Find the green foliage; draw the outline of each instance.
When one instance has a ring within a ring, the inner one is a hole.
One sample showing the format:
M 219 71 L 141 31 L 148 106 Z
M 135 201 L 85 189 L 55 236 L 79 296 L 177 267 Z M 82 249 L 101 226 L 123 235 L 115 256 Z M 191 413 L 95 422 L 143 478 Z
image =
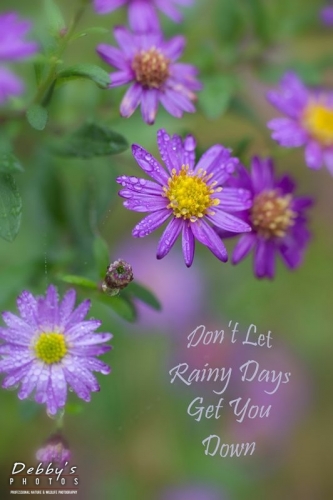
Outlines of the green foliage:
M 204 89 L 200 94 L 199 101 L 200 106 L 207 117 L 213 119 L 217 119 L 225 112 L 226 112 L 231 101 L 232 96 L 236 89 L 235 82 L 235 78 L 229 75 L 224 75 L 214 74 L 202 78 Z
M 21 197 L 18 191 L 14 177 L 9 174 L 0 173 L 0 237 L 10 242 L 14 240 L 18 233 L 21 221 L 22 205 Z
M 43 3 L 47 22 L 51 32 L 55 34 L 59 34 L 60 30 L 64 29 L 66 25 L 61 11 L 56 1 L 52 0 L 44 0 Z
M 26 113 L 26 116 L 29 123 L 33 128 L 40 131 L 44 130 L 45 127 L 47 123 L 48 117 L 48 113 L 46 109 L 42 106 L 38 104 L 32 104 L 28 109 Z
M 136 298 L 145 303 L 154 309 L 159 311 L 163 308 L 160 303 L 154 294 L 148 289 L 139 283 L 133 280 L 128 286 L 125 293 L 131 296 Z
M 95 238 L 93 247 L 96 265 L 100 279 L 103 279 L 105 276 L 107 268 L 110 262 L 109 249 L 107 244 L 104 239 L 99 236 Z
M 23 167 L 20 162 L 14 154 L 10 152 L 5 152 L 7 151 L 1 152 L 0 150 L 0 173 L 9 174 L 20 173 L 24 171 Z
M 68 81 L 75 80 L 81 78 L 85 78 L 90 80 L 97 84 L 101 88 L 106 89 L 110 84 L 110 77 L 108 73 L 104 70 L 98 66 L 91 64 L 82 63 L 71 66 L 62 70 L 57 73 L 57 84 L 58 86 L 68 82 Z
M 128 148 L 128 144 L 125 138 L 121 135 L 115 132 L 107 126 L 94 123 L 89 123 L 82 126 L 77 130 L 75 132 L 52 145 L 52 149 L 57 155 L 65 157 L 80 158 L 88 159 L 96 156 L 100 156 L 118 154 L 124 151 Z

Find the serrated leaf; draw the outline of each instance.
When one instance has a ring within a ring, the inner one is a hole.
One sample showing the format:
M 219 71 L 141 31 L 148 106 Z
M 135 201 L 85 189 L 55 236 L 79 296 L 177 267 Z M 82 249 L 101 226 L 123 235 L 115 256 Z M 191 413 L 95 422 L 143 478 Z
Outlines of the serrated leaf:
M 59 33 L 65 26 L 65 22 L 62 14 L 57 4 L 54 0 L 44 0 L 44 5 L 45 13 L 48 25 L 50 27 L 51 31 L 55 33 Z
M 57 277 L 60 279 L 60 280 L 70 284 L 96 290 L 98 287 L 97 283 L 87 278 L 81 276 L 75 275 L 61 275 Z
M 100 87 L 106 89 L 110 83 L 110 77 L 108 73 L 97 65 L 89 64 L 78 64 L 64 69 L 57 74 L 57 85 L 61 84 L 67 81 L 80 78 L 86 78 L 91 80 L 96 83 Z
M 18 233 L 21 221 L 22 205 L 22 201 L 13 176 L 9 174 L 0 174 L 0 237 L 10 242 L 14 240 Z
M 160 311 L 162 307 L 159 301 L 153 293 L 149 289 L 137 282 L 133 280 L 126 289 L 126 294 L 132 295 L 132 296 L 137 298 L 141 301 L 152 307 L 154 309 Z
M 200 96 L 199 102 L 202 109 L 207 117 L 213 119 L 219 118 L 227 109 L 231 101 L 232 96 L 235 90 L 235 80 L 229 76 L 219 75 L 209 75 L 203 79 L 204 89 Z
M 26 116 L 29 123 L 33 128 L 40 131 L 44 129 L 46 125 L 48 117 L 48 113 L 46 109 L 40 105 L 38 104 L 32 104 L 28 109 L 26 113 Z
M 125 138 L 108 127 L 104 125 L 90 123 L 84 125 L 68 137 L 65 138 L 52 146 L 53 151 L 60 156 L 66 157 L 89 158 L 97 156 L 102 156 L 116 154 L 123 152 L 128 148 L 128 144 Z
M 13 153 L 9 152 L 1 152 L 0 150 L 0 173 L 9 173 L 7 174 L 15 173 L 20 173 L 24 171 L 24 170 L 21 164 L 17 158 Z
M 94 241 L 93 248 L 96 265 L 98 272 L 99 277 L 102 279 L 105 277 L 110 258 L 109 255 L 109 249 L 107 244 L 103 238 L 97 237 Z
M 121 295 L 111 297 L 102 293 L 99 293 L 94 296 L 98 301 L 106 305 L 112 309 L 115 313 L 127 321 L 134 322 L 136 318 L 136 311 L 134 306 L 132 302 L 131 302 L 126 298 Z

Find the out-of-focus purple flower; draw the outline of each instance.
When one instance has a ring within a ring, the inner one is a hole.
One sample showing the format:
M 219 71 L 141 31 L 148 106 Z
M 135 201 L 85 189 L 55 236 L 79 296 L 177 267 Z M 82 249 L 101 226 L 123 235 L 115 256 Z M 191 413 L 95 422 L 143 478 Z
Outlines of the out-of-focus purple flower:
M 71 452 L 67 442 L 64 438 L 60 433 L 56 433 L 51 436 L 46 442 L 36 453 L 36 459 L 46 465 L 52 463 L 59 467 L 65 467 L 66 462 L 69 463 L 71 458 Z
M 308 89 L 295 73 L 290 72 L 285 75 L 281 81 L 280 89 L 270 91 L 267 96 L 270 103 L 288 117 L 276 118 L 268 122 L 268 126 L 272 131 L 272 138 L 285 147 L 296 147 L 305 146 L 305 160 L 308 167 L 314 169 L 320 169 L 324 163 L 333 176 L 333 93 L 322 90 Z
M 333 24 L 333 5 L 328 5 L 321 9 L 320 14 L 320 18 L 323 24 L 327 25 L 328 26 L 332 26 Z
M 110 373 L 110 367 L 96 357 L 110 350 L 111 346 L 103 344 L 113 337 L 108 333 L 95 334 L 95 330 L 102 324 L 99 320 L 93 319 L 83 321 L 90 307 L 90 300 L 85 300 L 74 310 L 76 294 L 73 289 L 69 290 L 59 304 L 57 289 L 50 284 L 45 297 L 34 297 L 29 291 L 23 291 L 16 301 L 20 316 L 5 311 L 2 315 L 7 327 L 0 328 L 0 338 L 5 341 L 0 347 L 0 373 L 7 374 L 1 386 L 7 388 L 21 386 L 18 395 L 19 399 L 24 399 L 34 392 L 36 403 L 45 404 L 49 415 L 54 415 L 66 405 L 68 384 L 82 400 L 90 401 L 91 392 L 101 390 L 93 372 Z
M 136 301 L 136 306 L 138 310 L 138 326 L 144 328 L 144 331 L 165 332 L 175 337 L 181 335 L 190 328 L 194 328 L 205 310 L 205 291 L 206 283 L 204 273 L 200 270 L 200 266 L 195 266 L 190 274 L 181 261 L 180 256 L 173 252 L 163 263 L 151 257 L 156 248 L 157 240 L 153 239 L 146 239 L 140 242 L 140 252 L 134 242 L 128 240 L 121 244 L 116 251 L 131 263 L 136 280 L 148 287 L 156 294 L 162 306 L 161 311 L 156 311 L 140 301 Z
M 223 243 L 211 225 L 233 232 L 242 232 L 251 231 L 251 227 L 245 222 L 229 213 L 247 209 L 252 205 L 250 193 L 244 188 L 222 188 L 234 171 L 238 163 L 238 159 L 231 157 L 230 150 L 221 145 L 215 145 L 208 150 L 195 166 L 195 151 L 196 143 L 193 136 L 187 136 L 184 141 L 177 135 L 170 137 L 164 129 L 157 132 L 157 140 L 161 156 L 166 166 L 167 172 L 153 156 L 139 145 L 132 145 L 133 155 L 139 166 L 155 181 L 135 177 L 119 176 L 116 181 L 123 186 L 118 195 L 125 198 L 124 206 L 130 210 L 141 212 L 152 212 L 135 226 L 131 235 L 140 238 L 145 237 L 171 218 L 159 242 L 157 250 L 157 258 L 161 259 L 168 254 L 180 234 L 182 234 L 182 246 L 185 263 L 189 268 L 192 264 L 195 248 L 195 239 L 207 247 L 218 259 L 224 262 L 229 258 Z
M 144 34 L 133 34 L 124 27 L 118 27 L 113 31 L 120 49 L 106 44 L 101 44 L 97 47 L 97 51 L 101 58 L 119 70 L 110 74 L 111 80 L 110 88 L 131 83 L 120 105 L 121 116 L 129 118 L 140 104 L 143 120 L 150 125 L 154 123 L 158 109 L 159 103 L 173 116 L 181 118 L 184 112 L 195 113 L 195 107 L 193 103 L 196 99 L 195 92 L 201 89 L 202 85 L 197 79 L 197 69 L 193 65 L 175 62 L 181 55 L 185 45 L 185 37 L 177 36 L 168 41 L 164 41 L 161 32 L 151 32 Z
M 24 39 L 31 28 L 30 22 L 20 20 L 16 12 L 0 13 L 0 105 L 4 102 L 11 96 L 19 95 L 23 92 L 24 88 L 23 82 L 11 72 L 8 68 L 2 64 L 21 60 L 30 56 L 37 52 L 38 48 L 36 43 Z
M 153 29 L 155 28 L 158 21 L 156 9 L 158 9 L 174 21 L 179 23 L 182 19 L 182 15 L 176 6 L 188 6 L 192 4 L 194 0 L 94 0 L 94 5 L 95 9 L 98 14 L 106 14 L 122 6 L 127 5 L 128 7 L 128 13 L 131 26 L 135 30 L 143 31 Z
M 225 493 L 207 486 L 195 485 L 189 485 L 176 488 L 169 489 L 162 494 L 159 500 L 227 500 Z
M 258 350 L 257 346 L 233 344 L 229 357 L 229 362 L 234 374 L 231 381 L 228 392 L 228 400 L 242 398 L 242 408 L 250 397 L 251 401 L 249 406 L 253 405 L 266 408 L 272 406 L 268 417 L 258 418 L 251 418 L 245 416 L 243 422 L 237 422 L 237 418 L 232 412 L 228 413 L 228 422 L 223 421 L 223 432 L 230 432 L 229 439 L 239 442 L 250 442 L 255 441 L 257 444 L 255 454 L 269 457 L 272 463 L 278 455 L 278 451 L 284 450 L 292 433 L 309 406 L 311 396 L 312 382 L 302 360 L 291 350 L 289 345 L 273 337 L 273 345 L 271 349 Z M 239 369 L 250 360 L 253 361 L 249 366 L 246 373 L 246 380 L 242 381 L 245 371 Z M 272 448 L 274 453 L 272 458 Z
M 280 255 L 286 266 L 292 269 L 297 268 L 302 262 L 304 253 L 310 238 L 310 234 L 307 228 L 307 220 L 305 214 L 305 210 L 312 206 L 313 200 L 308 197 L 297 197 L 293 195 L 297 184 L 287 175 L 280 178 L 275 178 L 274 165 L 271 159 L 261 159 L 255 156 L 252 161 L 251 174 L 241 165 L 238 169 L 238 178 L 232 178 L 229 183 L 234 187 L 244 188 L 252 193 L 253 206 L 239 215 L 252 227 L 252 232 L 241 236 L 233 252 L 232 263 L 237 264 L 242 260 L 253 250 L 254 254 L 254 273 L 259 278 L 268 278 L 272 279 L 275 275 L 276 254 Z M 221 236 L 225 235 L 222 230 Z

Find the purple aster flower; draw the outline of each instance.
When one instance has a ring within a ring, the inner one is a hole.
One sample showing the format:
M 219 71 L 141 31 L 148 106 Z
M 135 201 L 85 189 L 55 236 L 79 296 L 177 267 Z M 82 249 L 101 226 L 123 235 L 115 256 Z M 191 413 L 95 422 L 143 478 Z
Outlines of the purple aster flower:
M 145 31 L 155 28 L 158 21 L 156 9 L 160 10 L 174 21 L 179 23 L 182 19 L 182 15 L 177 8 L 177 5 L 184 6 L 191 5 L 194 0 L 94 0 L 94 5 L 95 9 L 98 14 L 106 14 L 124 5 L 128 5 L 128 13 L 131 26 L 134 30 Z
M 0 104 L 7 100 L 10 96 L 22 94 L 24 87 L 23 82 L 2 64 L 23 59 L 32 55 L 38 50 L 38 45 L 34 42 L 24 40 L 25 36 L 31 28 L 31 24 L 27 21 L 19 20 L 17 13 L 12 12 L 0 14 Z
M 43 447 L 39 449 L 36 453 L 36 459 L 44 464 L 48 464 L 52 463 L 60 467 L 64 467 L 66 463 L 70 462 L 71 456 L 71 452 L 67 442 L 64 438 L 60 433 L 56 433 L 51 436 L 47 441 Z
M 268 127 L 273 131 L 272 136 L 281 146 L 288 147 L 294 147 L 305 146 L 305 161 L 309 168 L 316 169 L 320 169 L 324 163 L 333 176 L 333 93 L 316 90 L 308 89 L 294 73 L 288 73 L 282 78 L 280 90 L 269 91 L 267 98 L 272 104 L 288 117 L 281 118 L 275 118 L 268 123 Z
M 333 24 L 333 5 L 326 5 L 325 7 L 321 9 L 320 14 L 320 18 L 323 24 L 327 25 L 328 26 L 332 26 Z
M 253 233 L 242 235 L 233 252 L 232 263 L 237 264 L 242 260 L 253 250 L 254 254 L 254 273 L 259 278 L 273 278 L 275 274 L 275 258 L 278 253 L 288 268 L 294 269 L 301 264 L 305 250 L 310 238 L 310 234 L 307 228 L 307 220 L 304 211 L 312 205 L 312 199 L 307 197 L 295 197 L 294 193 L 296 185 L 292 179 L 286 175 L 280 178 L 275 178 L 273 163 L 271 159 L 261 159 L 255 156 L 252 161 L 251 175 L 242 165 L 238 170 L 238 178 L 233 178 L 230 182 L 231 186 L 247 189 L 252 193 L 253 206 L 241 214 L 243 219 L 252 227 Z M 220 236 L 225 236 L 224 232 L 220 232 Z
M 45 297 L 35 297 L 29 292 L 23 291 L 16 301 L 20 316 L 5 311 L 2 315 L 7 327 L 0 328 L 0 336 L 5 342 L 0 347 L 0 372 L 7 374 L 1 386 L 7 388 L 21 385 L 18 395 L 19 399 L 25 399 L 33 393 L 36 403 L 46 404 L 48 414 L 54 415 L 65 406 L 67 395 L 67 384 L 83 400 L 90 401 L 91 393 L 100 389 L 98 382 L 92 373 L 94 371 L 106 374 L 110 373 L 110 367 L 95 357 L 110 350 L 110 345 L 101 345 L 113 337 L 108 333 L 94 333 L 102 323 L 97 319 L 84 320 L 90 306 L 90 300 L 85 300 L 74 310 L 76 294 L 73 289 L 68 291 L 61 302 L 58 301 L 57 289 L 50 284 Z
M 121 103 L 120 112 L 123 117 L 130 117 L 141 102 L 141 110 L 144 121 L 149 124 L 154 123 L 158 108 L 159 101 L 169 113 L 177 118 L 181 118 L 184 112 L 194 113 L 195 109 L 193 103 L 196 99 L 195 91 L 200 90 L 202 86 L 196 77 L 197 69 L 192 65 L 174 62 L 179 58 L 183 51 L 185 43 L 185 37 L 177 36 L 168 41 L 164 41 L 160 32 L 152 32 L 145 34 L 133 34 L 124 27 L 118 27 L 113 31 L 120 49 L 104 44 L 97 46 L 97 53 L 109 64 L 115 67 L 119 70 L 111 74 L 111 81 L 110 88 L 131 83 Z
M 221 145 L 215 145 L 206 152 L 195 166 L 195 138 L 188 135 L 184 141 L 177 135 L 171 137 L 163 130 L 158 130 L 157 137 L 159 151 L 167 168 L 167 172 L 154 157 L 139 145 L 132 145 L 133 155 L 142 170 L 151 177 L 153 181 L 135 177 L 120 176 L 116 181 L 124 187 L 118 194 L 125 199 L 124 206 L 133 211 L 151 213 L 135 226 L 132 233 L 134 237 L 145 237 L 171 218 L 158 244 L 157 258 L 161 259 L 168 254 L 180 234 L 182 234 L 182 245 L 185 262 L 188 267 L 192 265 L 195 247 L 195 239 L 207 246 L 216 257 L 225 263 L 228 259 L 227 252 L 223 243 L 209 223 L 217 227 L 234 232 L 252 231 L 247 223 L 228 212 L 244 210 L 251 206 L 250 193 L 244 189 L 222 187 L 234 171 L 238 163 L 238 159 L 231 157 L 230 150 Z

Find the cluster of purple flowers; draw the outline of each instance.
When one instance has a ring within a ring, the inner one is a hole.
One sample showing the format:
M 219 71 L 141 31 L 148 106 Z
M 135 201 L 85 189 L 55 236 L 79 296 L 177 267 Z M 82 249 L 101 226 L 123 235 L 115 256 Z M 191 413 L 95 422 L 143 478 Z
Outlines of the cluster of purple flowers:
M 195 109 L 196 92 L 202 88 L 201 84 L 197 79 L 197 68 L 189 64 L 177 62 L 183 52 L 186 42 L 184 36 L 176 36 L 169 40 L 165 40 L 159 21 L 156 9 L 160 10 L 177 22 L 182 19 L 174 4 L 190 4 L 192 0 L 95 0 L 94 4 L 97 12 L 101 14 L 107 13 L 124 4 L 128 4 L 129 23 L 132 30 L 122 26 L 114 28 L 114 36 L 118 44 L 119 48 L 105 44 L 101 44 L 97 47 L 97 51 L 101 58 L 117 70 L 110 75 L 111 82 L 110 87 L 130 84 L 121 102 L 120 111 L 122 117 L 130 117 L 140 104 L 143 120 L 149 124 L 153 124 L 157 114 L 159 103 L 173 116 L 180 118 L 184 112 L 193 113 Z

